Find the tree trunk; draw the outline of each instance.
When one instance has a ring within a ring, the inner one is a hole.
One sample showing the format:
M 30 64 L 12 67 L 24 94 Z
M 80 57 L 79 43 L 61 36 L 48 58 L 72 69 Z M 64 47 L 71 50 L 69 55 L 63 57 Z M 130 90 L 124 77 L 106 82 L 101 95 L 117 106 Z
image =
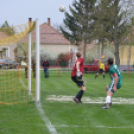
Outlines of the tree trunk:
M 129 44 L 128 53 L 127 62 L 128 70 L 130 66 L 131 56 L 132 43 L 132 38 L 131 36 L 131 40 Z
M 114 54 L 115 58 L 115 64 L 119 66 L 120 66 L 120 62 L 119 51 L 119 40 L 117 35 L 119 34 L 117 34 L 118 30 L 118 26 L 117 19 L 115 19 L 115 23 L 114 36 L 114 40 L 115 50 Z
M 118 24 L 119 24 L 118 11 L 118 2 L 120 1 L 116 0 L 114 4 L 115 4 L 114 13 L 115 14 L 114 19 L 114 39 L 115 51 L 114 56 L 115 54 L 115 64 L 119 66 L 120 66 L 120 62 L 119 53 L 119 44 L 118 33 L 119 29 Z
M 97 58 L 100 59 L 101 57 L 101 44 L 99 43 L 97 51 Z
M 104 55 L 104 41 L 102 39 L 102 43 L 101 52 L 101 57 L 103 53 Z
M 86 51 L 87 43 L 88 42 L 84 41 L 83 52 L 83 57 L 85 60 L 86 56 Z
M 120 66 L 120 62 L 119 53 L 119 43 L 117 42 L 115 42 L 115 54 L 114 52 L 115 60 L 115 64 L 119 66 Z M 118 40 L 118 39 L 117 38 L 117 40 Z
M 119 53 L 119 40 L 117 34 L 118 36 L 117 32 L 118 28 L 117 23 L 115 23 L 114 36 L 114 40 L 115 50 L 114 54 L 115 58 L 115 64 L 119 66 L 120 66 L 120 62 Z M 117 21 L 116 19 L 115 22 Z

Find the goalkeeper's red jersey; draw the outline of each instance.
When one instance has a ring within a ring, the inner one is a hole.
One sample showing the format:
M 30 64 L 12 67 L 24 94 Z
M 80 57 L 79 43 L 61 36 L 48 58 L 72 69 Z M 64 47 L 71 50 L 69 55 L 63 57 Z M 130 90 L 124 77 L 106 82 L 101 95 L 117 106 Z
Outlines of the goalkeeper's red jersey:
M 82 73 L 83 76 L 83 71 L 84 59 L 82 58 L 78 58 L 77 61 L 76 61 L 74 66 L 73 67 L 72 74 L 71 72 L 71 77 L 76 76 L 77 69 L 76 68 L 76 63 L 79 62 L 80 62 L 80 70 Z

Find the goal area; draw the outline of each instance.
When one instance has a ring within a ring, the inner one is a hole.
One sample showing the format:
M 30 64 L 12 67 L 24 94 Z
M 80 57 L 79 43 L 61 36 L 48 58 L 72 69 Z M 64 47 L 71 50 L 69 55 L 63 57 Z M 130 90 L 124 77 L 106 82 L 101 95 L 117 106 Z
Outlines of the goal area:
M 33 21 L 29 17 L 29 22 L 25 24 L 15 26 L 7 27 L 1 27 L 0 30 L 0 104 L 14 104 L 28 102 L 34 101 L 39 102 L 40 100 L 40 87 L 39 83 L 40 79 L 39 80 L 40 75 L 39 71 L 40 65 L 39 60 L 40 62 L 39 55 L 39 20 Z M 35 33 L 34 34 L 32 38 L 31 37 L 31 32 Z

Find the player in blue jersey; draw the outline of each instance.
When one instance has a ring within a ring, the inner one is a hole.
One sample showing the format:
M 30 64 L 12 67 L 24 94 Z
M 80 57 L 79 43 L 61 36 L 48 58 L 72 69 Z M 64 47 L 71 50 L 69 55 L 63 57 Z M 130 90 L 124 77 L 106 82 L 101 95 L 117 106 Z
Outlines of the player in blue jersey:
M 110 84 L 106 86 L 107 95 L 106 99 L 106 103 L 104 107 L 101 108 L 105 109 L 109 109 L 110 105 L 111 103 L 112 105 L 112 100 L 111 102 L 112 98 L 112 95 L 118 90 L 116 89 L 120 89 L 122 85 L 122 75 L 118 66 L 114 64 L 113 65 L 114 61 L 113 58 L 108 58 L 107 63 L 107 64 L 109 67 L 109 71 L 108 71 L 112 81 L 111 84 Z

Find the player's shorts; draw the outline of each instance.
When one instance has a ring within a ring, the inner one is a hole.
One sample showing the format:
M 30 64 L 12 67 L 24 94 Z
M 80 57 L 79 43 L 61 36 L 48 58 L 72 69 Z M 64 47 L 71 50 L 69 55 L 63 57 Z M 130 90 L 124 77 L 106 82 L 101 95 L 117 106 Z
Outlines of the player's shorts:
M 112 84 L 109 84 L 109 86 L 108 90 L 109 90 L 114 93 L 116 91 L 113 90 L 114 84 L 110 83 Z M 118 83 L 120 84 L 117 84 L 116 88 L 119 89 L 121 88 L 122 84 Z
M 82 79 L 82 76 L 78 77 L 76 76 L 74 76 L 70 78 L 77 84 L 78 87 L 86 86 L 84 84 L 84 82 Z
M 99 69 L 98 73 L 101 74 L 105 71 L 103 69 Z

